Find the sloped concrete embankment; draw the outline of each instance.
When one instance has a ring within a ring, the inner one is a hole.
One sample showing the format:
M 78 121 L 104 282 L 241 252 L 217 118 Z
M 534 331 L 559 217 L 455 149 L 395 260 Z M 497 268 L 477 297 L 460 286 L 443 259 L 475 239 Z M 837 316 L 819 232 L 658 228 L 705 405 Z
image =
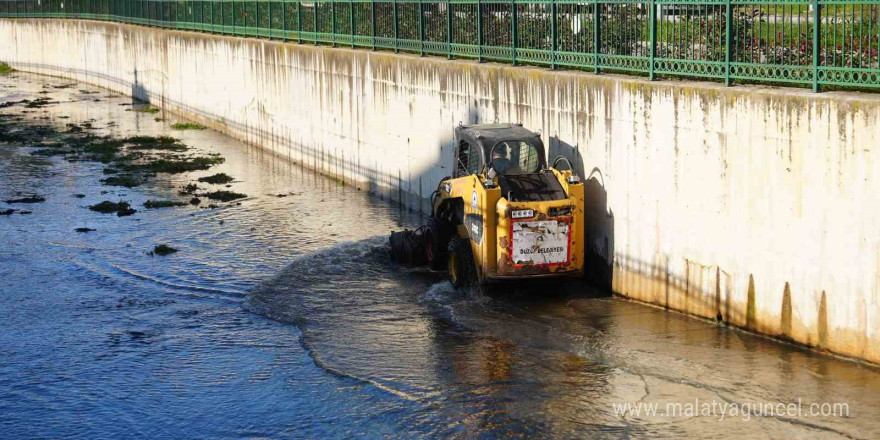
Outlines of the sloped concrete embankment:
M 880 140 L 880 99 L 870 94 L 827 93 L 707 84 L 650 82 L 637 79 L 543 70 L 375 52 L 325 48 L 88 21 L 0 20 L 0 59 L 21 70 L 71 78 L 144 99 L 351 184 L 423 210 L 439 179 L 451 173 L 452 126 L 460 122 L 519 121 L 542 132 L 551 158 L 567 155 L 587 182 L 587 236 L 593 278 L 621 295 L 848 356 L 880 363 L 880 189 L 875 148 Z

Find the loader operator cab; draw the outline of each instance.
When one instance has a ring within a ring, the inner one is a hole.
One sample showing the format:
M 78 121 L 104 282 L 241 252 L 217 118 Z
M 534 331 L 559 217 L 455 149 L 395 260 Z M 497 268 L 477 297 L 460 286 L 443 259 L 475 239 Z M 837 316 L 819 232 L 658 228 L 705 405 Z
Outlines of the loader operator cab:
M 432 197 L 432 216 L 424 230 L 427 262 L 434 269 L 447 268 L 450 279 L 456 286 L 496 279 L 579 274 L 583 268 L 582 250 L 583 188 L 578 177 L 571 171 L 548 166 L 540 134 L 527 130 L 519 124 L 482 124 L 478 125 L 460 125 L 455 128 L 455 141 L 453 175 L 442 179 Z
M 536 173 L 545 168 L 544 149 L 539 134 L 530 131 L 517 124 L 484 124 L 482 125 L 458 126 L 455 131 L 457 146 L 456 152 L 457 164 L 455 178 L 476 174 L 485 174 L 490 177 L 529 174 Z

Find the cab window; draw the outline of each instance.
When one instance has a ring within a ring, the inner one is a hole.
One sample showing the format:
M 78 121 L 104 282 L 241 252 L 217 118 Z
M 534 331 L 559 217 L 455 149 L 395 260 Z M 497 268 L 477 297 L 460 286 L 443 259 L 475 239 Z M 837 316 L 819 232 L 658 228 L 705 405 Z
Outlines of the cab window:
M 456 169 L 457 176 L 464 176 L 479 173 L 482 167 L 481 164 L 480 152 L 477 148 L 464 141 L 462 141 L 459 146 Z
M 503 175 L 532 174 L 537 172 L 540 166 L 538 149 L 534 146 L 524 141 L 502 141 L 495 145 L 492 150 L 491 161 L 492 167 L 498 174 Z

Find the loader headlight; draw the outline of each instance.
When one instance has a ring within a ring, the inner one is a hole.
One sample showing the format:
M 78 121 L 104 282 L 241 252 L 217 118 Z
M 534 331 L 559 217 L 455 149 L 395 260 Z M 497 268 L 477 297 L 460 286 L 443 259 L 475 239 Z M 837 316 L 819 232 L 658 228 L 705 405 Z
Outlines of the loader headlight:
M 568 183 L 571 184 L 575 184 L 580 183 L 580 180 L 579 176 L 573 174 L 569 176 L 568 177 Z
M 530 218 L 534 217 L 535 213 L 534 209 L 523 209 L 519 210 L 514 210 L 510 211 L 510 215 L 512 219 L 519 219 Z

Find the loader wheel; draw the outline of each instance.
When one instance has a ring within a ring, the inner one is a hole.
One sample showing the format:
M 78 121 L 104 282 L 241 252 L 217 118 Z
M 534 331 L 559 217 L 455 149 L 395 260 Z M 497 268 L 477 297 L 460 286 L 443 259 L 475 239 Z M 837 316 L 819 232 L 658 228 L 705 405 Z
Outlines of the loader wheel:
M 477 280 L 477 274 L 469 240 L 465 238 L 455 238 L 450 241 L 448 248 L 447 271 L 448 277 L 451 283 L 456 287 L 464 287 L 474 285 Z
M 427 224 L 426 239 L 426 254 L 429 267 L 434 270 L 444 270 L 447 266 L 448 253 L 447 250 L 449 242 L 450 229 L 445 221 L 435 218 L 430 218 Z

